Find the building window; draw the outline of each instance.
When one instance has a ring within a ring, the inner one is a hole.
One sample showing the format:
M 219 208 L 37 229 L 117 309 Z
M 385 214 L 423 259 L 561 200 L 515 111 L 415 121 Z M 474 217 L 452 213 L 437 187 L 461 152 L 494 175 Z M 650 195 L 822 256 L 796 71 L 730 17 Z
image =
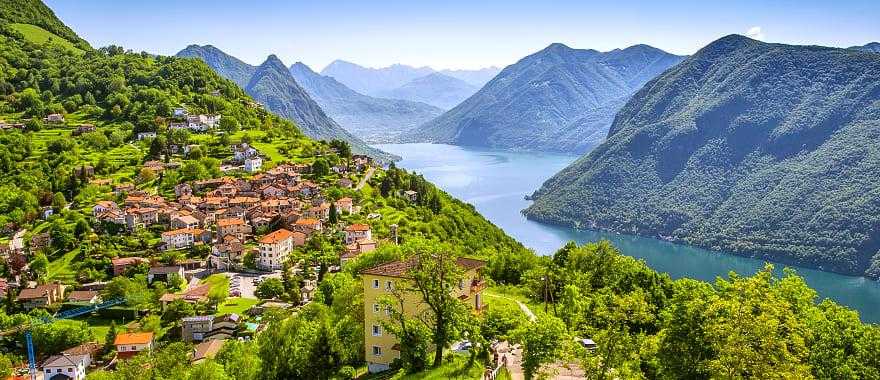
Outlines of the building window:
M 378 325 L 373 325 L 372 328 L 372 335 L 378 337 L 382 335 L 381 332 L 381 327 Z
M 373 309 L 374 313 L 379 313 L 380 309 L 380 308 L 379 304 L 373 304 Z
M 386 290 L 392 290 L 394 289 L 392 281 L 387 281 L 386 284 Z
M 385 310 L 385 314 L 387 315 L 391 315 L 391 306 L 386 306 Z
M 380 283 L 378 279 L 374 279 L 373 282 L 373 287 L 374 289 L 378 289 L 380 285 L 379 285 Z
M 377 346 L 372 346 L 373 355 L 376 356 L 381 356 L 382 354 L 382 352 L 381 347 Z

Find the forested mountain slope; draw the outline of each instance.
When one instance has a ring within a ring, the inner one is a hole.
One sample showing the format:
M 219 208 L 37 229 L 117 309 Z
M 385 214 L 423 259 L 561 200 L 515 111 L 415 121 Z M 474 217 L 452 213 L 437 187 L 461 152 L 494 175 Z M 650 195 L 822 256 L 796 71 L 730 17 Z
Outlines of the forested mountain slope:
M 606 142 L 547 181 L 534 195 L 535 203 L 524 212 L 530 218 L 560 224 L 663 237 L 751 256 L 761 256 L 851 274 L 880 275 L 880 179 L 880 151 L 876 142 L 880 135 L 880 61 L 876 54 L 826 47 L 771 44 L 733 35 L 719 39 L 645 86 L 618 112 Z
M 317 139 L 339 139 L 350 143 L 354 151 L 370 155 L 385 161 L 397 158 L 372 147 L 343 128 L 325 113 L 297 82 L 284 65 L 275 55 L 271 55 L 259 66 L 253 67 L 209 45 L 205 46 L 191 45 L 176 54 L 177 56 L 199 58 L 217 71 L 220 75 L 237 83 L 256 100 L 278 115 L 294 121 L 307 136 Z
M 570 152 L 585 152 L 603 140 L 616 112 L 625 101 L 646 82 L 683 59 L 644 44 L 603 53 L 593 50 L 580 50 L 556 43 L 507 67 L 475 94 L 456 107 L 405 136 L 405 141 L 447 143 L 521 150 Z
M 356 92 L 333 78 L 316 73 L 304 64 L 298 62 L 290 67 L 290 71 L 296 80 L 317 103 L 335 120 L 354 135 L 371 143 L 394 142 L 400 133 L 414 128 L 441 114 L 443 110 L 425 103 L 406 100 L 378 98 Z

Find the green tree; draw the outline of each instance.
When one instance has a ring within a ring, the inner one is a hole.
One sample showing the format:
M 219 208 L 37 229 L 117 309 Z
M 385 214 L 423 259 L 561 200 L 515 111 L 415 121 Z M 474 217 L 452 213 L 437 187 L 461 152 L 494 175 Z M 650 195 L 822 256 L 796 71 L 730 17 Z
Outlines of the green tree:
M 421 241 L 412 241 L 404 244 L 404 252 L 408 252 L 412 255 L 413 264 L 408 273 L 411 280 L 406 282 L 411 288 L 407 291 L 413 291 L 420 296 L 426 308 L 420 317 L 432 330 L 432 342 L 435 348 L 432 366 L 436 368 L 442 364 L 443 349 L 456 337 L 468 312 L 466 306 L 459 301 L 450 290 L 457 286 L 463 277 L 463 272 L 457 264 L 457 257 L 451 245 Z
M 332 224 L 336 224 L 338 221 L 337 209 L 335 205 L 335 203 L 330 203 L 329 216 L 329 223 Z
M 149 153 L 148 153 L 151 158 L 156 159 L 160 158 L 162 154 L 164 154 L 166 150 L 166 141 L 165 137 L 160 135 L 152 139 L 149 149 Z
M 262 364 L 262 360 L 258 353 L 258 349 L 253 341 L 243 342 L 245 341 L 229 340 L 218 353 L 215 358 L 218 363 L 222 364 L 227 374 L 237 380 L 255 380 L 259 379 L 260 369 Z
M 47 274 L 48 264 L 49 266 L 49 261 L 45 254 L 41 252 L 36 254 L 34 258 L 30 263 L 29 267 L 32 272 L 40 279 L 44 279 Z
M 117 332 L 117 326 L 115 320 L 112 320 L 107 332 L 105 336 L 105 340 L 103 349 L 104 353 L 108 353 L 112 351 L 115 347 L 114 343 L 116 338 Z
M 328 160 L 322 159 L 317 159 L 312 165 L 311 169 L 311 173 L 315 178 L 319 178 L 328 175 L 330 172 L 330 166 L 327 161 Z
M 380 185 L 380 192 L 383 197 L 388 197 L 391 193 L 393 189 L 393 183 L 392 179 L 388 176 L 387 176 L 385 177 L 384 177 Z
M 255 292 L 256 296 L 262 299 L 268 299 L 279 298 L 285 294 L 285 289 L 284 285 L 280 279 L 274 278 L 269 278 L 264 281 L 260 283 Z
M 565 324 L 558 318 L 548 315 L 540 318 L 534 323 L 528 323 L 515 333 L 515 340 L 523 345 L 522 366 L 526 379 L 546 378 L 548 374 L 542 372 L 542 367 L 564 357 L 566 353 L 566 342 L 573 340 L 567 336 Z
M 58 192 L 56 192 L 53 196 L 52 205 L 53 209 L 60 213 L 60 211 L 64 209 L 67 205 L 67 201 L 62 193 Z

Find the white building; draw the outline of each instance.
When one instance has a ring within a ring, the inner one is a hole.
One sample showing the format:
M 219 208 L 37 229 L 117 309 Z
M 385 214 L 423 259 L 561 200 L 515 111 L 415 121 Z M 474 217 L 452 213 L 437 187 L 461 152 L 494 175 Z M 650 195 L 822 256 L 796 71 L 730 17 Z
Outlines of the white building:
M 240 162 L 244 161 L 248 158 L 254 157 L 258 155 L 258 151 L 247 143 L 240 143 L 242 144 L 233 145 L 232 148 L 235 161 Z
M 271 270 L 280 269 L 290 253 L 293 250 L 294 244 L 293 232 L 285 229 L 280 229 L 264 236 L 260 241 L 260 255 L 257 261 L 258 267 L 265 270 Z
M 259 156 L 249 158 L 244 161 L 244 167 L 246 172 L 252 173 L 256 172 L 260 170 L 262 165 L 262 160 Z
M 137 140 L 141 140 L 149 138 L 156 138 L 157 136 L 157 132 L 141 132 L 137 134 Z
M 179 249 L 193 246 L 197 240 L 200 240 L 204 230 L 193 228 L 184 228 L 175 230 L 163 232 L 161 237 L 166 249 Z
M 371 227 L 366 224 L 352 224 L 345 228 L 345 244 L 351 244 L 356 242 L 360 240 L 372 240 Z
M 89 355 L 72 355 L 63 354 L 52 356 L 45 361 L 43 365 L 44 380 L 84 380 L 86 377 L 86 369 L 90 363 L 91 359 Z

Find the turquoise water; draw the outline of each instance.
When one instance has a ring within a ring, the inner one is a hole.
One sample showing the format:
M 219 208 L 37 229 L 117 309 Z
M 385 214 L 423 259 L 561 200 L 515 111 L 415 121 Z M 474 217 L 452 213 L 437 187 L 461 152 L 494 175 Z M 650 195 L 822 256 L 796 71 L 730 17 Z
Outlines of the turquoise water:
M 548 178 L 572 162 L 577 157 L 540 153 L 520 153 L 436 144 L 383 144 L 376 147 L 404 158 L 397 165 L 424 175 L 429 180 L 458 198 L 474 205 L 479 212 L 519 241 L 541 254 L 550 254 L 571 239 L 579 243 L 604 239 L 611 240 L 624 254 L 645 260 L 655 270 L 668 273 L 673 278 L 689 278 L 712 281 L 718 276 L 725 276 L 731 271 L 751 275 L 764 265 L 763 261 L 650 238 L 587 230 L 580 230 L 543 224 L 528 220 L 519 213 L 530 204 L 523 198 L 534 191 Z M 880 283 L 860 277 L 847 276 L 803 268 L 794 268 L 823 298 L 827 297 L 859 311 L 863 321 L 880 323 Z

